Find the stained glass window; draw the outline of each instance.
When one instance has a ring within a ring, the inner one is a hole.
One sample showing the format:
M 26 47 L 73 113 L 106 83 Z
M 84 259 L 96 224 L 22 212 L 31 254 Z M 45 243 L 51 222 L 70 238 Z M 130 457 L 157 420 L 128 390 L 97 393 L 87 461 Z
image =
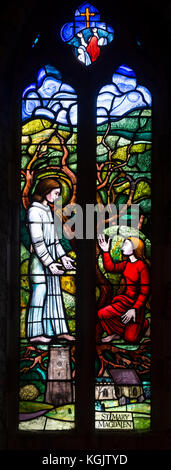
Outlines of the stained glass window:
M 108 25 L 103 21 L 101 21 L 99 11 L 93 6 L 86 2 L 85 2 L 75 11 L 74 21 L 64 24 L 61 30 L 61 36 L 62 40 L 73 47 L 77 59 L 85 65 L 88 66 L 97 60 L 100 54 L 102 47 L 107 45 L 113 40 L 114 36 L 114 31 L 112 27 Z
M 20 358 L 20 372 L 19 395 L 20 400 L 19 429 L 26 431 L 40 431 L 70 430 L 75 428 L 75 341 L 76 327 L 75 323 L 76 307 L 76 246 L 70 225 L 64 225 L 69 217 L 62 211 L 69 203 L 76 203 L 77 174 L 77 93 L 70 84 L 66 83 L 59 70 L 47 64 L 39 69 L 33 83 L 26 85 L 22 98 L 21 178 L 21 273 Z M 97 305 L 95 381 L 95 430 L 149 430 L 151 415 L 150 393 L 151 389 L 150 376 L 151 355 L 150 328 L 151 321 L 150 288 L 151 222 L 151 161 L 152 137 L 151 133 L 152 101 L 150 92 L 137 78 L 135 72 L 130 66 L 122 64 L 111 77 L 111 83 L 102 86 L 97 98 L 97 142 L 94 163 L 97 168 L 97 203 L 98 207 L 96 253 L 96 291 Z M 96 61 L 100 55 L 102 46 L 109 44 L 114 38 L 114 29 L 102 21 L 98 10 L 86 2 L 76 9 L 73 22 L 65 24 L 60 31 L 62 40 L 72 46 L 77 59 L 87 66 Z M 65 227 L 61 236 L 60 227 Z M 38 42 L 38 34 L 33 47 Z M 62 210 L 60 204 L 62 198 Z
M 151 121 L 152 113 L 152 99 L 149 90 L 139 82 L 134 71 L 128 65 L 121 65 L 112 76 L 111 83 L 102 87 L 97 98 L 97 145 L 96 155 L 97 177 L 97 202 L 106 208 L 105 218 L 106 228 L 103 227 L 104 213 L 98 218 L 97 259 L 97 293 L 96 359 L 95 411 L 96 419 L 96 429 L 101 430 L 109 429 L 113 430 L 150 430 L 150 392 L 151 388 L 150 379 L 150 347 L 151 301 L 150 294 L 151 240 L 151 173 L 152 129 Z
M 22 101 L 21 171 L 21 243 L 20 247 L 21 265 L 21 288 L 20 301 L 21 305 L 20 326 L 20 381 L 19 394 L 20 402 L 19 429 L 27 431 L 34 430 L 67 430 L 74 428 L 74 417 L 75 385 L 74 381 L 75 333 L 75 293 L 76 253 L 71 238 L 64 231 L 61 239 L 58 232 L 58 225 L 63 222 L 63 214 L 56 203 L 60 196 L 62 197 L 62 206 L 65 207 L 67 203 L 76 201 L 77 167 L 77 95 L 71 85 L 65 83 L 60 72 L 48 64 L 42 67 L 38 72 L 34 82 L 28 85 L 23 92 Z M 54 221 L 58 222 L 56 226 Z

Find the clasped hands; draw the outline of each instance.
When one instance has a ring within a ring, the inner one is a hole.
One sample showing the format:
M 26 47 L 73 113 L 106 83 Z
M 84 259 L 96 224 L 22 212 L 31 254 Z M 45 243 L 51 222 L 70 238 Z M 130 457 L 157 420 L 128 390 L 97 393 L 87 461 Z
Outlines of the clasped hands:
M 71 264 L 75 261 L 72 258 L 66 255 L 63 255 L 61 259 L 63 265 L 66 270 L 70 270 L 73 269 L 73 265 Z M 57 263 L 55 262 L 51 264 L 50 264 L 49 268 L 52 274 L 56 274 L 59 275 L 64 274 L 64 270 L 62 269 L 61 268 L 61 263 Z

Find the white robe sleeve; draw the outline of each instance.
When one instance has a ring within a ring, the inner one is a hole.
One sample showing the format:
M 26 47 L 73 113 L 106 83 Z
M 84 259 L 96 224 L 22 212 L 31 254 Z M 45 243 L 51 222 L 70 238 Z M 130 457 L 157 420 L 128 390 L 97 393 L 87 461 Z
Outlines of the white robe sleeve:
M 59 257 L 59 258 L 65 255 L 66 254 L 62 246 L 59 241 L 59 240 L 57 241 L 56 239 L 56 249 L 57 257 Z
M 52 263 L 56 261 L 51 257 L 51 256 L 48 250 L 48 248 L 44 240 L 43 235 L 42 225 L 43 223 L 41 216 L 38 209 L 34 207 L 33 207 L 28 210 L 28 221 L 30 234 L 33 247 L 35 252 L 42 263 L 45 267 L 47 267 Z
M 57 258 L 61 258 L 62 256 L 66 255 L 65 251 L 64 251 L 63 247 L 60 242 L 58 236 L 57 232 L 57 228 L 55 224 L 54 227 L 54 236 L 56 251 Z

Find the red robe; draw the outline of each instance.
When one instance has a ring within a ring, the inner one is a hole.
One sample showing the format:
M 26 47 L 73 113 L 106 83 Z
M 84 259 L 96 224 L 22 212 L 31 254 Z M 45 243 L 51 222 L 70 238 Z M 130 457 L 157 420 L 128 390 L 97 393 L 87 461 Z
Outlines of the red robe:
M 123 273 L 126 284 L 126 288 L 125 292 L 114 297 L 112 301 L 112 304 L 100 309 L 98 313 L 99 320 L 102 327 L 109 335 L 115 333 L 124 338 L 127 342 L 138 343 L 148 326 L 148 321 L 144 317 L 145 306 L 149 293 L 150 285 L 149 272 L 146 263 L 141 260 L 138 260 L 132 263 L 130 261 L 126 261 L 115 263 L 112 261 L 109 253 L 103 253 L 104 262 L 104 266 L 107 271 L 118 273 Z M 132 321 L 126 324 L 122 323 L 121 316 L 130 309 L 136 309 L 136 322 Z
M 94 37 L 91 37 L 90 41 L 86 49 L 90 57 L 92 62 L 94 62 L 98 57 L 100 53 L 100 48 L 97 44 L 98 38 L 96 36 L 92 36 Z

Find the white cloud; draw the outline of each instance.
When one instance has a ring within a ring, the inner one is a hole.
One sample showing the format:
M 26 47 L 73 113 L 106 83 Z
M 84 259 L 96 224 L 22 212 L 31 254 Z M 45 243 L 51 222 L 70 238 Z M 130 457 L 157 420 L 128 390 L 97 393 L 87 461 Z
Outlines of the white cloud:
M 68 125 L 68 114 L 67 110 L 69 109 L 69 118 L 72 125 L 77 125 L 77 96 L 74 89 L 69 85 L 64 83 L 60 80 L 54 76 L 54 70 L 52 70 L 53 75 L 51 77 L 49 69 L 47 76 L 44 69 L 40 69 L 38 73 L 37 82 L 42 85 L 36 89 L 36 85 L 32 84 L 26 87 L 23 94 L 24 99 L 23 101 L 22 114 L 23 120 L 27 119 L 34 115 L 43 117 L 42 116 L 55 120 L 60 123 Z
M 133 70 L 128 67 L 124 65 L 118 68 L 118 72 L 123 72 L 121 73 L 114 73 L 112 77 L 113 84 L 105 85 L 100 91 L 97 100 L 97 123 L 100 124 L 107 121 L 109 115 L 114 120 L 116 120 L 127 114 L 135 109 L 140 109 L 145 108 L 151 106 L 152 102 L 152 98 L 149 90 L 145 87 L 138 85 Z

